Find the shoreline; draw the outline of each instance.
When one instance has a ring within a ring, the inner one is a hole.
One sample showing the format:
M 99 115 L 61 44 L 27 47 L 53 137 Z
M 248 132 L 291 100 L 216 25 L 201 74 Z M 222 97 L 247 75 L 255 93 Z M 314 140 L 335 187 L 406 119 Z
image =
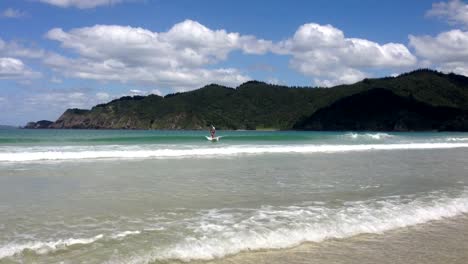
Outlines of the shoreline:
M 464 214 L 456 217 L 433 221 L 408 227 L 394 229 L 378 234 L 362 234 L 347 238 L 339 239 L 330 239 L 320 242 L 305 242 L 292 248 L 243 252 L 223 258 L 209 261 L 194 261 L 190 263 L 229 264 L 233 263 L 252 264 L 272 264 L 289 263 L 304 264 L 308 263 L 321 264 L 339 263 L 348 264 L 365 264 L 422 263 L 443 264 L 448 263 L 463 264 L 468 262 L 468 240 L 464 239 L 468 236 L 468 215 Z

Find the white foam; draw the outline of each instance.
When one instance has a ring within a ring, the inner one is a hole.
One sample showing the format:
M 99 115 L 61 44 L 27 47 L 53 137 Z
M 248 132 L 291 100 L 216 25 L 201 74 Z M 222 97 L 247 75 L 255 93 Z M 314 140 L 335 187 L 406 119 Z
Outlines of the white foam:
M 11 243 L 4 246 L 0 247 L 0 259 L 7 257 L 13 256 L 22 252 L 25 250 L 29 250 L 33 251 L 37 254 L 44 254 L 69 247 L 75 245 L 79 245 L 90 244 L 104 237 L 100 234 L 90 238 L 76 238 L 62 239 L 55 241 L 50 241 L 46 242 L 40 241 L 34 241 L 23 243 Z
M 465 192 L 460 198 L 439 198 L 428 201 L 428 197 L 412 200 L 391 198 L 387 200 L 360 202 L 352 202 L 345 206 L 338 209 L 327 208 L 322 206 L 295 206 L 279 208 L 267 207 L 256 211 L 252 214 L 244 214 L 242 218 L 238 220 L 238 214 L 216 210 L 212 210 L 201 217 L 198 223 L 192 227 L 194 232 L 199 236 L 188 237 L 184 240 L 165 249 L 159 249 L 145 257 L 139 256 L 137 263 L 144 263 L 162 260 L 178 260 L 182 261 L 201 260 L 209 260 L 235 254 L 244 251 L 266 249 L 278 249 L 292 247 L 305 242 L 318 242 L 333 238 L 344 238 L 365 233 L 381 233 L 393 229 L 410 226 L 459 215 L 468 212 L 468 196 Z
M 124 231 L 122 232 L 121 232 L 111 236 L 111 238 L 116 239 L 120 239 L 126 237 L 130 235 L 134 235 L 142 233 L 139 231 Z
M 458 142 L 463 141 L 461 142 L 465 141 L 468 141 L 468 138 L 448 138 L 445 140 L 449 141 Z
M 385 133 L 381 133 L 381 132 L 379 133 L 349 133 L 345 134 L 346 137 L 354 139 L 366 139 L 379 140 L 389 138 L 391 138 L 395 136 Z
M 93 148 L 93 150 L 71 151 L 44 151 L 22 152 L 14 152 L 0 153 L 0 162 L 18 162 L 48 160 L 69 160 L 92 159 L 106 159 L 151 158 L 180 158 L 200 156 L 201 157 L 214 157 L 248 154 L 289 153 L 326 153 L 347 152 L 381 150 L 404 150 L 427 149 L 441 149 L 464 148 L 468 148 L 468 143 L 414 143 L 410 144 L 370 144 L 348 145 L 258 145 L 256 146 L 242 145 L 223 147 L 180 149 L 156 149 L 152 150 L 147 148 L 136 149 L 134 146 L 130 149 L 121 148 L 113 150 L 101 150 Z

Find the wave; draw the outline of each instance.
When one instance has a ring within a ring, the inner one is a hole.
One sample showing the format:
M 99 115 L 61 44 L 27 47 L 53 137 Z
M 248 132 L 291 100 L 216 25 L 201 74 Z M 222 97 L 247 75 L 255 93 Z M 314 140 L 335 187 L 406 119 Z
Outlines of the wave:
M 104 149 L 100 150 L 98 147 L 80 148 L 80 151 L 74 151 L 68 150 L 60 151 L 59 148 L 53 151 L 6 152 L 0 153 L 0 162 L 19 162 L 49 160 L 70 160 L 93 159 L 115 159 L 144 158 L 173 158 L 196 157 L 216 157 L 251 154 L 297 153 L 328 153 L 385 150 L 407 150 L 430 149 L 441 149 L 464 148 L 468 147 L 468 143 L 415 143 L 411 144 L 371 144 L 349 145 L 259 145 L 255 146 L 249 145 L 238 145 L 234 146 L 195 148 L 186 149 L 174 148 L 158 149 L 140 148 L 133 146 L 128 148 L 121 146 L 112 150 L 108 149 Z
M 121 239 L 126 237 L 130 235 L 136 235 L 141 233 L 142 232 L 137 230 L 135 231 L 124 231 L 111 236 L 111 238 L 116 239 Z
M 463 141 L 468 141 L 468 138 L 448 138 L 445 140 L 450 141 L 458 142 Z
M 240 220 L 237 213 L 226 210 L 211 210 L 201 217 L 198 224 L 192 227 L 194 233 L 199 236 L 189 237 L 182 241 L 165 249 L 159 249 L 144 257 L 138 256 L 139 261 L 144 263 L 158 261 L 177 260 L 181 261 L 202 260 L 210 260 L 252 250 L 289 248 L 305 242 L 319 242 L 329 239 L 340 239 L 366 233 L 378 234 L 386 231 L 456 216 L 461 214 L 468 213 L 468 196 L 466 192 L 461 197 L 455 198 L 443 197 L 427 201 L 428 197 L 413 200 L 401 198 L 392 198 L 363 202 L 350 202 L 345 206 L 338 209 L 326 208 L 322 206 L 316 206 L 266 207 L 252 212 L 243 213 Z
M 359 139 L 376 140 L 380 140 L 390 138 L 396 137 L 395 136 L 385 133 L 348 133 L 344 135 L 346 136 L 345 137 L 353 139 Z
M 123 239 L 129 236 L 133 235 L 137 235 L 141 233 L 141 231 L 136 230 L 134 231 L 124 231 L 114 234 L 106 236 L 102 234 L 97 235 L 93 237 L 87 238 L 75 238 L 61 239 L 54 241 L 31 241 L 23 243 L 11 243 L 4 246 L 0 247 L 0 259 L 13 256 L 21 253 L 26 250 L 32 251 L 36 254 L 42 255 L 59 250 L 64 250 L 72 246 L 77 245 L 84 245 L 91 244 L 106 237 L 109 239 Z
M 33 251 L 37 254 L 45 254 L 62 249 L 65 249 L 71 246 L 76 245 L 84 245 L 93 243 L 98 240 L 102 239 L 104 236 L 100 234 L 93 237 L 87 238 L 76 238 L 62 239 L 55 241 L 50 241 L 46 242 L 40 241 L 28 242 L 19 244 L 15 243 L 11 243 L 4 246 L 0 247 L 0 259 L 7 257 L 13 256 L 27 250 Z
M 321 202 L 307 202 L 291 206 L 265 206 L 258 208 L 230 208 L 203 210 L 187 218 L 161 220 L 157 223 L 171 230 L 177 230 L 178 234 L 162 244 L 155 243 L 150 252 L 116 259 L 111 256 L 111 263 L 148 263 L 162 261 L 172 261 L 211 260 L 247 251 L 289 248 L 307 242 L 319 242 L 329 239 L 340 239 L 366 233 L 377 234 L 390 230 L 457 216 L 468 213 L 468 189 L 455 196 L 450 196 L 443 192 L 434 192 L 420 196 L 409 195 L 384 197 L 363 201 L 348 201 L 341 204 Z M 36 254 L 46 254 L 60 250 L 67 250 L 70 246 L 91 244 L 97 241 L 125 240 L 129 236 L 141 234 L 141 231 L 134 230 L 105 235 L 101 234 L 90 238 L 74 238 L 45 242 L 40 241 L 17 244 L 11 243 L 0 247 L 0 258 L 11 257 L 30 251 Z M 158 228 L 158 235 L 166 228 Z M 186 237 L 179 238 L 182 232 Z M 154 218 L 147 223 L 154 223 Z

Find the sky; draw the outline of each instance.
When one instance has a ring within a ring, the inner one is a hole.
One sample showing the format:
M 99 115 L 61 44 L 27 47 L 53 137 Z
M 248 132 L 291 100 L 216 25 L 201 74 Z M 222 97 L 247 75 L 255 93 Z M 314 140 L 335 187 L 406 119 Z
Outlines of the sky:
M 468 76 L 468 3 L 461 0 L 431 1 L 380 0 L 313 1 L 237 0 L 170 0 L 0 0 L 0 124 L 23 125 L 27 122 L 45 119 L 55 120 L 68 108 L 86 108 L 127 95 L 165 94 L 192 90 L 214 82 L 234 88 L 250 79 L 290 86 L 330 87 L 339 84 L 350 84 L 366 78 L 393 76 L 419 68 L 430 68 L 444 72 L 453 72 Z

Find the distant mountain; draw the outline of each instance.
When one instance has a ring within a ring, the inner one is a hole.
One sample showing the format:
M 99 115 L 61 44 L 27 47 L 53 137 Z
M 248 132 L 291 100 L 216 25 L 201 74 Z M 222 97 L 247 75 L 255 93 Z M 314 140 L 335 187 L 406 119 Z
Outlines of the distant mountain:
M 103 104 L 97 105 L 90 110 L 74 109 L 67 109 L 58 120 L 47 127 L 54 128 L 164 129 L 205 129 L 210 123 L 221 129 L 301 129 L 324 130 L 386 130 L 390 131 L 453 130 L 468 131 L 468 78 L 460 75 L 442 73 L 426 69 L 422 69 L 398 76 L 375 79 L 367 79 L 351 85 L 341 85 L 330 88 L 288 87 L 253 81 L 246 82 L 235 89 L 214 84 L 189 92 L 170 94 L 163 97 L 157 95 L 125 97 Z

